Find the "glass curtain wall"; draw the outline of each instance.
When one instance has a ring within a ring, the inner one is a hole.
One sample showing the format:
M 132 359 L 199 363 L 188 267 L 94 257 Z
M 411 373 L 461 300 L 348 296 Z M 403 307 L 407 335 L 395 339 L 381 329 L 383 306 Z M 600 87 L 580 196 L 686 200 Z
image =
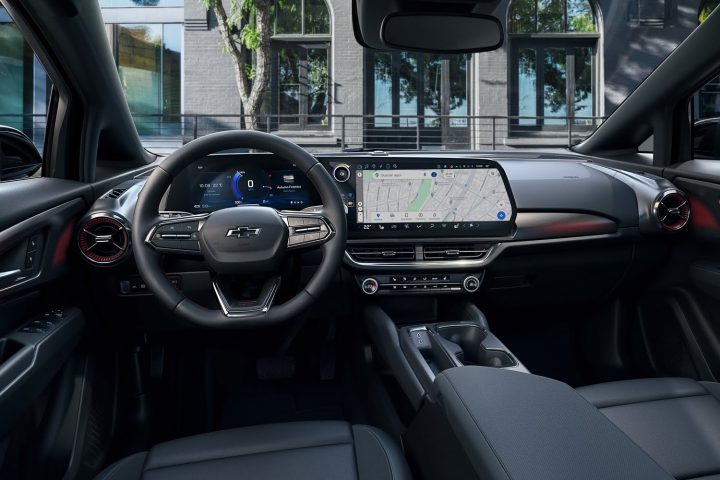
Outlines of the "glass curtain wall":
M 139 134 L 145 136 L 171 136 L 180 134 L 182 105 L 181 100 L 182 25 L 178 24 L 118 24 L 114 27 L 116 61 L 121 82 L 130 110 L 134 117 Z
M 37 147 L 41 149 L 43 145 L 45 128 L 47 106 L 51 89 L 51 85 L 47 74 L 29 46 L 25 41 L 21 33 L 6 11 L 0 7 L 0 125 L 9 126 L 21 130 L 32 139 Z

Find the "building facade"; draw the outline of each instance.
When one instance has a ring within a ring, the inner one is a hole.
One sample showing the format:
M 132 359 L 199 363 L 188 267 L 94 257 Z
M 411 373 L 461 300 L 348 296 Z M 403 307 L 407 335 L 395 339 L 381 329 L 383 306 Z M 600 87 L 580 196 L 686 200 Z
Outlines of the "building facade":
M 701 11 L 718 0 L 501 0 L 494 12 L 503 24 L 507 39 L 499 50 L 471 55 L 441 55 L 366 51 L 354 40 L 350 0 L 277 0 L 273 8 L 271 79 L 259 119 L 260 128 L 291 138 L 309 149 L 470 147 L 475 148 L 552 145 L 576 140 L 601 123 L 698 24 Z M 216 19 L 195 0 L 99 0 L 121 82 L 139 132 L 144 138 L 172 148 L 192 138 L 215 130 L 244 127 L 231 57 L 224 53 Z M 0 66 L 11 81 L 0 96 L 0 122 L 27 126 L 44 113 L 49 88 L 44 72 L 5 13 L 0 16 Z M 714 81 L 694 100 L 697 117 L 720 116 L 720 82 Z

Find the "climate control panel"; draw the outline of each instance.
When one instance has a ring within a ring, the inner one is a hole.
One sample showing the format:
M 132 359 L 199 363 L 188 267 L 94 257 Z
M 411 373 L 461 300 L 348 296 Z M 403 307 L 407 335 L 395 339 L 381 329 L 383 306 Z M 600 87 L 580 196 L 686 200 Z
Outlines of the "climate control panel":
M 467 294 L 477 292 L 482 284 L 483 272 L 477 273 L 426 273 L 366 275 L 356 276 L 356 281 L 362 292 L 367 295 L 441 294 Z

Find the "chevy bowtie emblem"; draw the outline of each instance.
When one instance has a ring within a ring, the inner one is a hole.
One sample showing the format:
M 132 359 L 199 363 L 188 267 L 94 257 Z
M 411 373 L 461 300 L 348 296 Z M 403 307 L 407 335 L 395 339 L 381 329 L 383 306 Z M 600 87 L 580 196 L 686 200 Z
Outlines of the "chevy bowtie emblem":
M 253 228 L 246 226 L 240 226 L 228 229 L 226 236 L 227 237 L 248 238 L 252 236 L 256 236 L 260 233 L 261 229 L 259 228 Z

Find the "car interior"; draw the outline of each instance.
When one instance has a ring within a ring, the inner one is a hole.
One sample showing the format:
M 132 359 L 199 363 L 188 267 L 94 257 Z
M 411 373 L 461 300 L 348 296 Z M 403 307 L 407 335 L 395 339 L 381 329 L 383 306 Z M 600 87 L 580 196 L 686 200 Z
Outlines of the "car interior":
M 717 122 L 692 123 L 692 94 L 720 72 L 720 15 L 717 11 L 693 31 L 587 139 L 569 149 L 346 151 L 312 154 L 283 137 L 248 129 L 213 133 L 189 142 L 167 156 L 153 154 L 142 147 L 112 57 L 97 2 L 74 0 L 1 0 L 53 81 L 43 153 L 20 131 L 0 128 L 0 478 L 7 479 L 459 479 L 720 479 L 720 133 Z M 492 14 L 495 0 L 353 0 L 352 11 L 355 40 L 368 49 L 458 53 L 493 51 L 503 44 L 506 32 Z

